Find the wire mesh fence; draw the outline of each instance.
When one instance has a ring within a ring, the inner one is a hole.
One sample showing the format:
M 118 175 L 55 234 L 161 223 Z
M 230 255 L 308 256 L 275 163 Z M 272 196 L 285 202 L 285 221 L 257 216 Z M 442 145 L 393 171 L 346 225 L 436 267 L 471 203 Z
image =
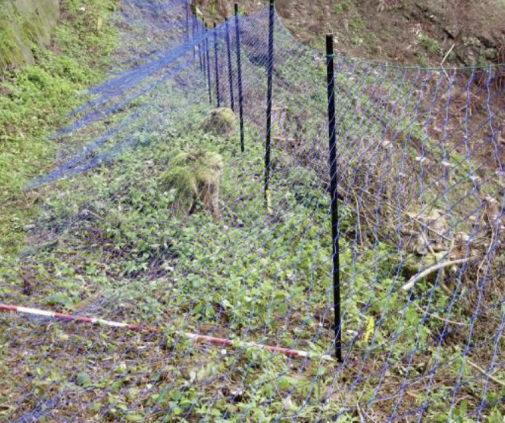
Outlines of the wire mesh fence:
M 337 55 L 328 57 L 299 44 L 268 9 L 246 16 L 238 15 L 208 30 L 187 1 L 129 1 L 124 1 L 116 23 L 123 35 L 111 79 L 89 91 L 89 101 L 70 115 L 68 124 L 51 138 L 63 146 L 53 169 L 28 186 L 43 198 L 23 254 L 3 271 L 0 358 L 2 420 L 20 422 L 91 422 L 114 421 L 171 422 L 387 422 L 501 422 L 505 413 L 504 307 L 505 255 L 503 243 L 505 196 L 504 138 L 505 70 L 503 66 L 463 69 L 400 68 L 367 63 Z M 334 87 L 335 125 L 328 114 L 328 81 Z M 341 299 L 335 304 L 335 254 Z M 341 360 L 335 359 L 336 335 L 341 337 Z M 338 204 L 336 232 L 332 238 L 332 217 Z M 328 124 L 337 146 L 329 144 Z

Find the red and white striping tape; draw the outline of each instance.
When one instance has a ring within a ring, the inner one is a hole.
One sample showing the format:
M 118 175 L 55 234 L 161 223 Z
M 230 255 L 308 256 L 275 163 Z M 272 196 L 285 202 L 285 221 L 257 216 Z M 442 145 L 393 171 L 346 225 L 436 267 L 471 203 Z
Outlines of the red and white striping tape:
M 118 322 L 95 318 L 76 316 L 68 314 L 37 309 L 19 306 L 14 306 L 0 303 L 0 311 L 8 311 L 21 314 L 33 315 L 61 320 L 72 321 L 82 323 L 87 323 L 127 329 L 133 331 L 158 333 L 162 332 L 159 328 Z M 282 347 L 272 346 L 265 345 L 253 342 L 246 342 L 190 333 L 180 332 L 175 332 L 179 335 L 197 342 L 207 343 L 215 345 L 251 349 L 263 349 L 275 353 L 279 353 L 293 357 L 302 357 L 332 361 L 332 357 L 328 355 L 320 355 L 304 351 L 290 349 Z

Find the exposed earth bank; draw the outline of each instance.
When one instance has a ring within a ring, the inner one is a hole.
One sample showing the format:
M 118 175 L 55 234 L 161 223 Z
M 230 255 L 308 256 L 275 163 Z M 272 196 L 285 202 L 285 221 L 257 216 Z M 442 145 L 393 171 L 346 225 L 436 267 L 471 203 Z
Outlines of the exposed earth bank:
M 334 32 L 338 50 L 342 53 L 368 60 L 427 66 L 435 65 L 466 66 L 505 62 L 505 1 L 500 0 L 354 0 L 276 0 L 276 8 L 284 23 L 300 41 L 318 48 L 323 47 L 325 33 Z M 195 0 L 196 4 L 208 20 L 219 21 L 232 13 L 234 0 Z M 267 5 L 269 0 L 243 0 L 239 2 L 242 13 L 251 13 Z

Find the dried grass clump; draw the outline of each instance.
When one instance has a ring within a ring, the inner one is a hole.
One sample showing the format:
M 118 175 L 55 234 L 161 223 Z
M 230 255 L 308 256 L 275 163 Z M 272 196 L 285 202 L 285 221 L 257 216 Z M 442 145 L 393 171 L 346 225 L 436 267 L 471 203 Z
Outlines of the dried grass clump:
M 221 107 L 216 109 L 212 111 L 211 116 L 204 121 L 202 127 L 205 132 L 218 136 L 221 135 L 226 135 L 231 133 L 234 131 L 236 122 L 236 117 L 233 111 L 229 108 L 225 107 Z
M 164 175 L 162 179 L 162 184 L 165 190 L 175 189 L 175 195 L 174 208 L 179 212 L 186 215 L 194 213 L 199 200 L 203 203 L 206 210 L 208 210 L 216 221 L 220 219 L 219 200 L 220 182 L 224 165 L 222 158 L 219 154 L 213 152 L 198 150 L 193 150 L 186 152 L 182 152 L 172 159 L 169 164 L 169 169 Z

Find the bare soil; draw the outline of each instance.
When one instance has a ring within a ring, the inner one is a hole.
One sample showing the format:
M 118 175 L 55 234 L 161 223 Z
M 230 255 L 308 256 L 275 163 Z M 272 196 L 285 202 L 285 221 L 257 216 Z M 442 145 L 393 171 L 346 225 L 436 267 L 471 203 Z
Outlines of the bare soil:
M 276 9 L 283 22 L 299 40 L 314 47 L 322 49 L 324 45 L 324 35 L 330 31 L 335 35 L 337 50 L 341 53 L 371 61 L 387 62 L 405 65 L 438 66 L 469 66 L 505 62 L 505 1 L 500 0 L 316 0 L 276 0 Z M 237 0 L 194 0 L 208 21 L 219 21 L 233 13 L 233 3 Z M 251 13 L 266 6 L 269 0 L 242 0 L 238 3 L 242 13 Z

